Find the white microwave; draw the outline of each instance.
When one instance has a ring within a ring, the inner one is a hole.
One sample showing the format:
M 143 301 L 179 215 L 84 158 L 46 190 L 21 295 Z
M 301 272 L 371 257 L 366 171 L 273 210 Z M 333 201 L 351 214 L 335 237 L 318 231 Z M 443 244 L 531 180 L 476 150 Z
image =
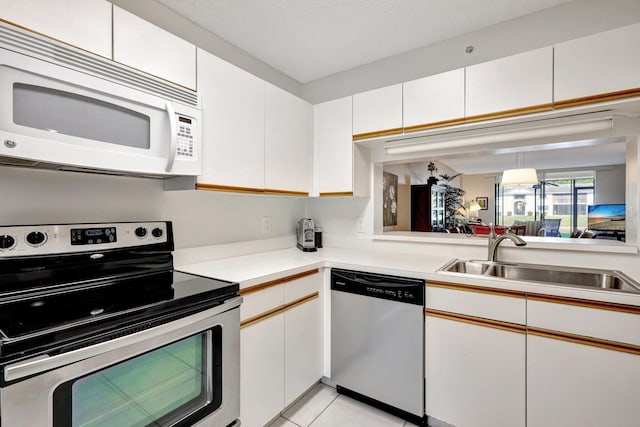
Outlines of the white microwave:
M 197 93 L 105 59 L 26 31 L 1 23 L 0 40 L 0 164 L 119 174 L 128 174 L 161 178 L 173 176 L 198 176 L 202 167 L 200 132 L 201 113 Z

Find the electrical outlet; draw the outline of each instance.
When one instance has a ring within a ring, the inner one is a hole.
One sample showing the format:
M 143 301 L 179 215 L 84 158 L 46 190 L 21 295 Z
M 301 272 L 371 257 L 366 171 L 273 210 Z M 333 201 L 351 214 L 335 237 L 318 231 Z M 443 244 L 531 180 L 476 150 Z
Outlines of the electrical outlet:
M 271 217 L 267 216 L 266 216 L 262 218 L 262 232 L 263 234 L 267 234 L 271 233 L 272 225 L 271 221 Z

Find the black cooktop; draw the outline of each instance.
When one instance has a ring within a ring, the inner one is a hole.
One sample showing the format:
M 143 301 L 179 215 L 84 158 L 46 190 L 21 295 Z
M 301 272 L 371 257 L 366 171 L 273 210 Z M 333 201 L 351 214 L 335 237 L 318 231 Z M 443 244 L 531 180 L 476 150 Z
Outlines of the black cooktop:
M 218 305 L 238 294 L 239 286 L 235 283 L 174 271 L 172 254 L 173 246 L 170 223 L 149 223 L 149 227 L 163 232 L 143 234 L 142 225 L 134 223 L 115 223 L 106 225 L 38 226 L 51 248 L 47 250 L 40 245 L 29 244 L 30 229 L 26 227 L 0 227 L 0 237 L 14 244 L 0 253 L 0 363 L 40 353 L 53 354 L 112 338 L 119 333 L 131 333 L 132 328 L 144 329 Z M 99 235 L 118 236 L 97 244 L 94 239 Z M 78 241 L 92 242 L 78 248 Z M 77 237 L 85 231 L 88 237 Z

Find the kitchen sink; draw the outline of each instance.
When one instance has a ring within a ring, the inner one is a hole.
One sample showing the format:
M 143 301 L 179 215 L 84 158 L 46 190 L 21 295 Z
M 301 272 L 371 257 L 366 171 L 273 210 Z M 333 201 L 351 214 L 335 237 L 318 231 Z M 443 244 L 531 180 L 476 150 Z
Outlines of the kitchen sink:
M 523 281 L 585 287 L 597 289 L 603 289 L 627 292 L 640 293 L 640 284 L 617 270 L 605 270 L 533 264 L 510 263 L 454 259 L 437 271 L 476 276 L 492 277 L 517 281 Z

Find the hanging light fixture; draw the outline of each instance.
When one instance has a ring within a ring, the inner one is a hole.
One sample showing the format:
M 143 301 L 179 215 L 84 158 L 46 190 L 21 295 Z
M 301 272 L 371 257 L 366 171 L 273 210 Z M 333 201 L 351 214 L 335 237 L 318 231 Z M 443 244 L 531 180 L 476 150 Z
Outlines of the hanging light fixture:
M 539 183 L 539 180 L 537 176 L 537 172 L 535 168 L 525 168 L 521 167 L 521 154 L 516 152 L 516 158 L 517 168 L 504 170 L 501 181 L 501 185 L 527 185 L 529 184 L 534 185 Z

